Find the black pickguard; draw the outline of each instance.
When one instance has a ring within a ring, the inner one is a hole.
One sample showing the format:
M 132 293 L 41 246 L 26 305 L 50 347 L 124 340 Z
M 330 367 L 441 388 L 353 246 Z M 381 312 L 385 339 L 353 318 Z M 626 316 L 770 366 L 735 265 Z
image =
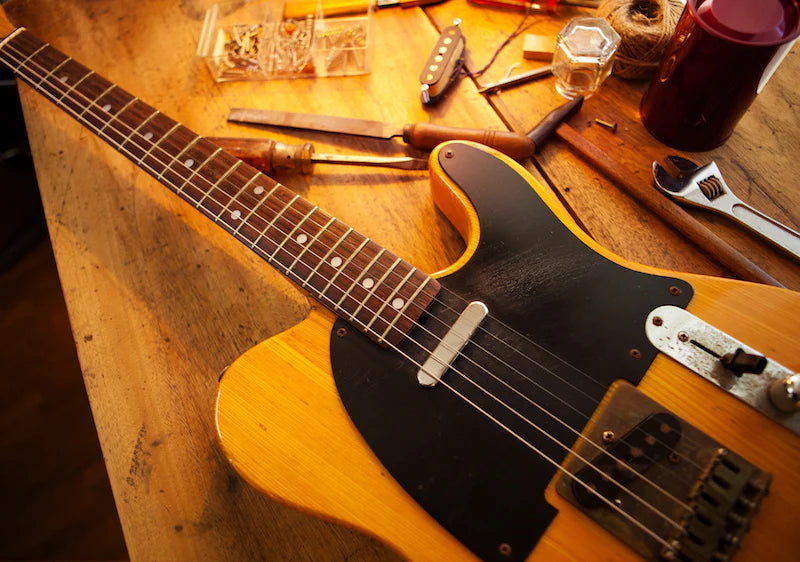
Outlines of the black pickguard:
M 445 376 L 446 385 L 425 388 L 416 383 L 417 366 L 393 350 L 382 349 L 342 321 L 337 321 L 331 341 L 332 370 L 344 405 L 370 447 L 397 481 L 438 521 L 479 557 L 489 560 L 521 560 L 527 557 L 556 513 L 542 493 L 613 380 L 623 378 L 637 385 L 657 353 L 644 336 L 646 314 L 661 304 L 685 306 L 692 296 L 692 287 L 682 280 L 635 272 L 605 259 L 577 239 L 541 200 L 525 178 L 492 154 L 468 144 L 452 143 L 439 152 L 443 171 L 468 195 L 480 219 L 480 244 L 468 264 L 442 280 L 440 296 L 411 338 L 431 350 L 446 328 L 439 318 L 452 322 L 468 301 L 480 300 L 488 306 L 490 315 Z M 420 365 L 428 354 L 406 339 L 401 350 Z M 491 398 L 463 375 L 498 397 L 520 415 Z M 338 327 L 347 327 L 346 336 L 335 335 Z

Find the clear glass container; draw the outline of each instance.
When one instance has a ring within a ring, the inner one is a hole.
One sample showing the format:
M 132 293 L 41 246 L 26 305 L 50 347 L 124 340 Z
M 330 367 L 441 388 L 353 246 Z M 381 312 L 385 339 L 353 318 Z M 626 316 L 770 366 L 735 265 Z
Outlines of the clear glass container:
M 587 98 L 592 95 L 611 72 L 614 56 L 620 41 L 620 36 L 604 18 L 582 17 L 571 20 L 558 34 L 553 59 L 552 72 L 556 79 L 555 86 L 557 91 L 566 98 L 573 99 L 580 95 Z

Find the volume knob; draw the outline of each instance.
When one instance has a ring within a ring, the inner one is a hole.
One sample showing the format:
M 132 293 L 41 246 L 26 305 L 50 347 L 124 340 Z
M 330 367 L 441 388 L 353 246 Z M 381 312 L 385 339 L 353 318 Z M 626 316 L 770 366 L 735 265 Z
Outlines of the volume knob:
M 776 408 L 783 412 L 791 413 L 800 410 L 800 374 L 796 374 L 774 381 L 769 387 L 768 392 L 771 401 Z

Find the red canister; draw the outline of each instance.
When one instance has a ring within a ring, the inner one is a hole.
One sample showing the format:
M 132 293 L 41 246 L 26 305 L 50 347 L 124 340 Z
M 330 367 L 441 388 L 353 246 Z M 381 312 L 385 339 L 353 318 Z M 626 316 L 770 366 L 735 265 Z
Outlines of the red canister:
M 709 150 L 725 142 L 800 32 L 800 8 L 797 0 L 687 0 L 687 4 L 663 57 L 654 79 L 642 99 L 641 108 L 642 121 L 650 133 L 659 140 L 674 148 L 691 151 Z

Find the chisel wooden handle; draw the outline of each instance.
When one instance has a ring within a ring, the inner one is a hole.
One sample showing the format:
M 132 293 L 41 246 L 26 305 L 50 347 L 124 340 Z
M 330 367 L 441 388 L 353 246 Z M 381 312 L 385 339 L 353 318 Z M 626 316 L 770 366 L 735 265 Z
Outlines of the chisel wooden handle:
M 529 157 L 534 153 L 536 148 L 534 142 L 526 136 L 515 132 L 459 128 L 423 123 L 407 124 L 403 130 L 403 141 L 410 145 L 422 149 L 432 149 L 442 142 L 454 140 L 464 140 L 473 141 L 493 148 L 517 160 Z

